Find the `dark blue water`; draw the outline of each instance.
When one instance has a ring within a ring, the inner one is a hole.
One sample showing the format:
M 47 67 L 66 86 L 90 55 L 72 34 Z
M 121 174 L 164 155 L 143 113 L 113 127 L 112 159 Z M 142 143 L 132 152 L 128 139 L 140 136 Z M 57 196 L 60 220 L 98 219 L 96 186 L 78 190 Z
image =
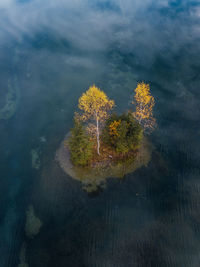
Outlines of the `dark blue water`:
M 0 153 L 0 266 L 39 267 L 166 267 L 196 267 L 200 266 L 200 83 L 200 1 L 174 0 L 124 0 L 82 0 L 71 1 L 65 0 L 0 0 Z M 156 99 L 155 115 L 158 127 L 149 138 L 155 147 L 149 165 L 127 175 L 122 179 L 108 179 L 105 188 L 93 194 L 87 194 L 79 181 L 74 180 L 63 172 L 55 160 L 55 152 L 62 140 L 73 124 L 73 114 L 77 107 L 78 98 L 88 87 L 94 83 L 105 91 L 117 103 L 116 111 L 121 112 L 131 107 L 131 97 L 138 81 L 144 81 L 150 83 L 152 94 Z M 34 215 L 43 224 L 31 239 L 26 233 L 27 212 L 31 205 L 34 210 Z

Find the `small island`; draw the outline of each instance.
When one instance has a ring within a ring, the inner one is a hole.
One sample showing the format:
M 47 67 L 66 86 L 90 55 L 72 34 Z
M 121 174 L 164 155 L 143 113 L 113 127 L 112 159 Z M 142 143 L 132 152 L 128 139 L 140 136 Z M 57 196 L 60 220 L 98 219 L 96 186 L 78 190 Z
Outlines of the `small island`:
M 146 131 L 151 131 L 155 126 L 155 120 L 153 117 L 153 107 L 155 103 L 153 96 L 150 93 L 150 89 L 149 85 L 142 82 L 137 85 L 134 98 L 132 102 L 135 106 L 135 112 L 130 110 L 119 115 L 115 113 L 110 113 L 115 105 L 114 101 L 109 99 L 105 93 L 94 85 L 89 88 L 79 99 L 78 105 L 80 112 L 74 114 L 74 126 L 64 139 L 56 153 L 56 158 L 64 171 L 73 178 L 82 182 L 84 189 L 88 192 L 93 192 L 105 186 L 105 182 L 106 178 L 111 177 L 122 178 L 125 174 L 133 172 L 137 169 L 148 164 L 151 158 L 153 147 L 145 135 Z

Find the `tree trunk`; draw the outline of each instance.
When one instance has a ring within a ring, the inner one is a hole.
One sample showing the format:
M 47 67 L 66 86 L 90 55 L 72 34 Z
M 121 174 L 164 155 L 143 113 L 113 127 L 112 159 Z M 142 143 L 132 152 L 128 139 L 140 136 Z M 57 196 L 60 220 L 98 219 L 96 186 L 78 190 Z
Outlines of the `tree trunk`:
M 97 152 L 99 156 L 100 154 L 100 146 L 99 133 L 99 121 L 97 117 L 96 121 L 97 125 L 96 126 L 97 134 L 96 132 L 97 140 Z

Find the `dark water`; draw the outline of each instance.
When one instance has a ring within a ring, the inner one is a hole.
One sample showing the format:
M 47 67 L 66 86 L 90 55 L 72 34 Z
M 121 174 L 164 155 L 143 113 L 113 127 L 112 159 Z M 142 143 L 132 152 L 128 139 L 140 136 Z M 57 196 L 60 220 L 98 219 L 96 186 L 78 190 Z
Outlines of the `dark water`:
M 0 119 L 0 150 L 0 266 L 18 266 L 35 267 L 158 267 L 200 267 L 200 96 L 200 1 L 174 0 L 114 0 L 73 0 L 0 0 L 0 105 L 1 113 L 8 97 L 8 92 L 12 92 L 13 109 L 8 118 Z M 116 103 L 118 113 L 130 107 L 131 97 L 137 82 L 142 80 L 150 84 L 152 93 L 156 99 L 155 116 L 159 126 L 150 138 L 155 148 L 149 165 L 138 170 L 122 179 L 109 179 L 104 190 L 91 195 L 83 191 L 81 183 L 72 179 L 65 174 L 54 160 L 55 152 L 64 136 L 72 126 L 73 113 L 76 109 L 79 96 L 93 83 L 102 88 Z M 26 212 L 31 204 L 42 224 L 39 233 L 32 238 L 28 238 L 25 233 Z M 38 154 L 40 166 L 35 169 L 32 164 L 34 150 Z

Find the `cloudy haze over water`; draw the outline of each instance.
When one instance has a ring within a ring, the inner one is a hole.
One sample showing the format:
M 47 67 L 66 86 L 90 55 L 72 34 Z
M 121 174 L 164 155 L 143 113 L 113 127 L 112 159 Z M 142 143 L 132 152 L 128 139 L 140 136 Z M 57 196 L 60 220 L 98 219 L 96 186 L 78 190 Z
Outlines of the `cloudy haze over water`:
M 163 0 L 155 1 L 150 0 L 138 1 L 123 1 L 119 0 L 113 1 L 85 1 L 67 1 L 63 0 L 53 1 L 46 1 L 34 0 L 25 1 L 9 0 L 0 2 L 1 25 L 0 32 L 1 45 L 8 45 L 12 40 L 22 44 L 28 38 L 33 39 L 44 32 L 53 37 L 55 41 L 67 44 L 74 48 L 87 53 L 92 53 L 107 52 L 113 48 L 126 53 L 134 53 L 138 61 L 148 67 L 154 63 L 155 59 L 155 55 L 159 53 L 167 57 L 168 53 L 178 53 L 184 44 L 189 49 L 199 37 L 199 18 L 200 8 L 197 2 L 193 1 L 190 5 L 188 1 L 167 1 Z M 47 48 L 43 47 L 44 51 Z M 195 49 L 200 49 L 196 46 Z
M 199 27 L 198 23 L 199 13 L 199 5 L 194 1 L 190 6 L 188 1 L 167 1 L 163 0 L 155 1 L 150 0 L 138 1 L 123 1 L 119 0 L 113 1 L 77 1 L 66 1 L 62 0 L 54 1 L 50 1 L 31 0 L 27 1 L 7 0 L 5 1 L 1 0 L 0 4 L 1 14 L 1 41 L 5 42 L 10 36 L 18 41 L 22 41 L 25 35 L 32 37 L 37 33 L 47 29 L 53 32 L 57 37 L 68 41 L 74 45 L 82 49 L 103 50 L 109 45 L 116 42 L 118 46 L 124 49 L 132 49 L 141 44 L 146 45 L 148 48 L 163 49 L 171 43 L 172 49 L 176 49 L 175 44 L 178 40 L 177 48 L 181 41 L 189 42 L 193 38 L 198 37 Z M 167 43 L 163 43 L 166 36 L 170 37 Z

